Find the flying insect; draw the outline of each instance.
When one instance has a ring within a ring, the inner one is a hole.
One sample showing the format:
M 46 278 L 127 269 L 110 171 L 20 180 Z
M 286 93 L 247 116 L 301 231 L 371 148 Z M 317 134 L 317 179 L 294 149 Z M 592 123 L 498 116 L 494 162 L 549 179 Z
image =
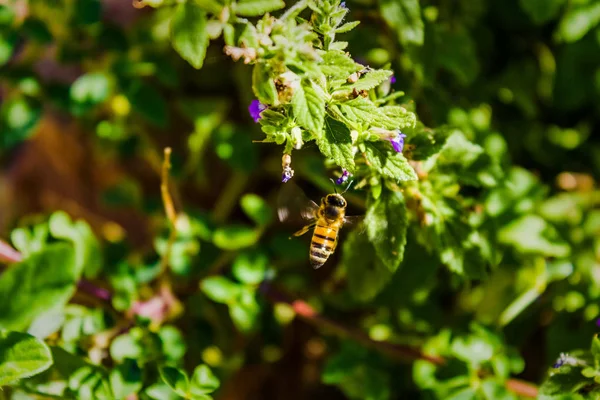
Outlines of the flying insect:
M 321 267 L 334 252 L 338 243 L 339 232 L 344 225 L 356 223 L 361 220 L 363 216 L 346 216 L 347 200 L 342 196 L 350 188 L 350 184 L 343 193 L 331 193 L 322 198 L 320 205 L 309 199 L 299 187 L 292 183 L 286 183 L 279 196 L 278 217 L 282 222 L 299 214 L 308 224 L 292 235 L 301 236 L 313 229 L 309 255 L 310 264 L 316 269 Z

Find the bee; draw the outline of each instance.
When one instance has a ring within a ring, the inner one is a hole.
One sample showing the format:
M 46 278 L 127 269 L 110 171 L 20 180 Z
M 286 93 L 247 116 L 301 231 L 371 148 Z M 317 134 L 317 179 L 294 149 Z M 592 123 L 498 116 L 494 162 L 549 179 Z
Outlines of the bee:
M 309 260 L 314 269 L 320 268 L 334 252 L 338 243 L 339 232 L 344 225 L 357 223 L 363 216 L 346 216 L 347 201 L 343 196 L 352 183 L 351 181 L 347 188 L 340 194 L 335 190 L 321 199 L 320 205 L 307 198 L 300 188 L 294 184 L 287 183 L 280 193 L 279 200 L 278 215 L 281 222 L 285 221 L 299 213 L 308 224 L 292 235 L 296 237 L 301 236 L 313 229 L 309 253 Z

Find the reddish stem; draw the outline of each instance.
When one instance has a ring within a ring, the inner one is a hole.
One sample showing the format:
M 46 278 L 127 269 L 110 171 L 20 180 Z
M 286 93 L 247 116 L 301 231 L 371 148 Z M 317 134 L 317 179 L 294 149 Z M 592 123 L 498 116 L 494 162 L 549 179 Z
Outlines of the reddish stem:
M 16 263 L 21 261 L 22 257 L 21 253 L 16 250 L 11 246 L 7 243 L 1 240 L 0 241 L 0 262 L 11 263 Z
M 309 304 L 302 300 L 292 300 L 272 287 L 269 283 L 265 283 L 261 286 L 261 290 L 272 303 L 281 302 L 286 303 L 292 307 L 296 314 L 306 322 L 319 328 L 325 328 L 335 332 L 338 336 L 349 337 L 365 345 L 397 359 L 412 361 L 417 360 L 425 360 L 437 365 L 442 365 L 446 363 L 446 359 L 442 357 L 425 354 L 419 350 L 408 346 L 373 340 L 363 332 L 357 331 L 331 320 L 320 314 Z M 538 394 L 538 388 L 534 385 L 530 383 L 516 379 L 508 379 L 506 382 L 506 388 L 516 394 L 523 397 L 530 398 L 537 398 Z

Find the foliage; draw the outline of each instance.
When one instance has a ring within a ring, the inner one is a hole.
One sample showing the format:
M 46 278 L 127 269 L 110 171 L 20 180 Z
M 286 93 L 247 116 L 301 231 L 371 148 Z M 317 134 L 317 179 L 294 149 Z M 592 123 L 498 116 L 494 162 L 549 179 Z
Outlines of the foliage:
M 437 0 L 135 0 L 131 3 L 102 0 L 26 0 L 0 5 L 0 340 L 0 398 L 146 399 L 275 398 L 279 397 L 373 399 L 410 398 L 439 399 L 598 398 L 600 383 L 600 341 L 595 333 L 600 315 L 600 199 L 596 179 L 600 170 L 600 147 L 594 134 L 600 124 L 600 4 L 592 0 L 441 1 Z M 319 272 L 308 268 L 309 240 L 287 239 L 300 225 L 278 223 L 275 200 L 283 185 L 301 184 L 315 200 L 332 191 L 330 177 L 348 202 L 348 215 L 365 215 L 361 223 L 340 230 L 336 250 Z M 299 389 L 290 395 L 289 382 Z

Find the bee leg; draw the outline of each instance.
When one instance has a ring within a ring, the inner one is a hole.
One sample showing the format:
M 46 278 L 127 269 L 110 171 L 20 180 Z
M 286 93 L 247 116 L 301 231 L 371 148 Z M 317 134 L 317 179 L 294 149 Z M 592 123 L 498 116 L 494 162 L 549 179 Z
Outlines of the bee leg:
M 303 228 L 293 234 L 293 236 L 300 236 L 304 234 L 309 231 L 312 227 L 314 227 L 316 223 L 312 223 L 303 227 Z M 291 237 L 290 238 L 291 240 Z

